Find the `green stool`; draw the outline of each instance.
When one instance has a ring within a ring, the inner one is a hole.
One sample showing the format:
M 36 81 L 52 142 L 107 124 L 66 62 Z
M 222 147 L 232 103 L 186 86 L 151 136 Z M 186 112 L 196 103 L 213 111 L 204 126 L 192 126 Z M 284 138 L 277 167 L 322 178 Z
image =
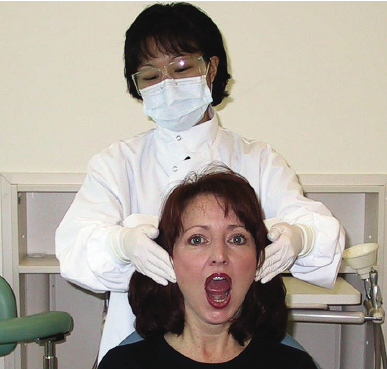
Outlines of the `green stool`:
M 44 346 L 43 369 L 57 369 L 57 360 L 55 356 L 54 343 L 60 341 L 64 340 L 65 335 L 69 333 L 72 328 L 72 318 L 68 313 L 56 311 L 45 312 L 24 317 L 17 317 L 16 300 L 12 289 L 5 279 L 0 276 L 0 356 L 5 356 L 12 352 L 19 342 L 35 341 L 37 343 Z

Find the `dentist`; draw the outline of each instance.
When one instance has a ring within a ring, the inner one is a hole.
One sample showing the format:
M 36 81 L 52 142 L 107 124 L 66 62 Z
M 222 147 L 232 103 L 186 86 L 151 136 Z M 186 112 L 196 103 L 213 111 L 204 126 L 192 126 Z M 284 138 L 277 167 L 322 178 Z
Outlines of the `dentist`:
M 246 139 L 220 126 L 214 108 L 228 95 L 225 90 L 229 77 L 226 54 L 221 34 L 214 22 L 200 9 L 188 3 L 154 4 L 143 11 L 126 32 L 125 53 L 125 71 L 129 92 L 133 97 L 142 101 L 145 115 L 153 119 L 156 124 L 155 128 L 129 139 L 116 142 L 90 160 L 85 180 L 56 232 L 56 255 L 60 262 L 61 273 L 64 278 L 84 288 L 97 292 L 111 291 L 108 314 L 101 342 L 100 360 L 110 348 L 117 345 L 134 330 L 133 325 L 134 317 L 127 300 L 128 283 L 135 269 L 162 285 L 177 281 L 168 253 L 153 241 L 158 235 L 158 218 L 164 196 L 191 171 L 198 171 L 212 162 L 221 162 L 245 177 L 254 188 L 261 203 L 269 232 L 268 237 L 272 243 L 265 250 L 266 259 L 261 271 L 256 274 L 256 279 L 264 283 L 288 269 L 297 278 L 325 287 L 332 287 L 336 279 L 344 245 L 344 233 L 339 223 L 323 204 L 305 198 L 296 175 L 281 156 L 266 143 Z

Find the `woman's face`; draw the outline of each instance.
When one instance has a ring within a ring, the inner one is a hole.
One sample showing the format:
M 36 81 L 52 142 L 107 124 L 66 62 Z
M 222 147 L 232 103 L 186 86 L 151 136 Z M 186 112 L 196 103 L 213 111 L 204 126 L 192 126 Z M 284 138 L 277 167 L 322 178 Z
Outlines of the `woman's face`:
M 193 53 L 187 53 L 183 52 L 179 55 L 173 54 L 165 54 L 159 50 L 154 43 L 150 43 L 150 49 L 154 57 L 144 60 L 140 64 L 137 69 L 137 72 L 144 71 L 150 67 L 154 68 L 158 68 L 162 70 L 171 63 L 178 62 L 181 57 L 185 57 L 190 56 L 198 58 L 203 54 L 199 52 Z M 212 90 L 212 84 L 216 76 L 219 60 L 217 56 L 213 56 L 210 61 L 206 63 L 205 67 L 207 72 L 206 78 L 209 89 Z M 208 108 L 203 117 L 198 124 L 210 120 L 209 112 Z M 170 77 L 166 72 L 163 76 L 163 79 L 169 79 Z
M 137 73 L 147 67 L 159 68 L 161 69 L 171 63 L 178 60 L 183 56 L 188 56 L 199 57 L 203 55 L 203 53 L 197 52 L 193 53 L 189 53 L 183 52 L 179 54 L 165 54 L 157 48 L 157 47 L 153 41 L 149 45 L 150 50 L 154 56 L 153 58 L 146 59 L 141 62 L 137 69 Z M 217 68 L 219 63 L 219 60 L 217 56 L 212 56 L 208 66 L 207 77 L 207 83 L 210 88 L 214 80 L 217 72 Z M 169 78 L 166 74 L 163 78 Z
M 221 199 L 217 199 L 212 195 L 199 195 L 190 202 L 185 210 L 182 220 L 183 228 L 182 234 L 177 238 L 173 251 L 173 259 L 178 285 L 184 297 L 185 305 L 185 315 L 187 324 L 200 325 L 216 325 L 223 324 L 229 327 L 230 321 L 238 311 L 250 286 L 254 281 L 256 266 L 256 249 L 254 239 L 231 209 L 226 217 Z

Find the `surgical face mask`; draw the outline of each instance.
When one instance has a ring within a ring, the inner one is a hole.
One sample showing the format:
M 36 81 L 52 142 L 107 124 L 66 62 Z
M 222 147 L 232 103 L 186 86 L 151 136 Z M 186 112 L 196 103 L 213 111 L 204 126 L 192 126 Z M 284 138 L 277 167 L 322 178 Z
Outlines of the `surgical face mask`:
M 143 101 L 143 108 L 144 114 L 150 117 L 160 126 L 173 131 L 184 131 L 196 125 L 203 117 L 209 105 L 212 101 L 211 93 L 208 87 L 205 74 L 202 76 L 178 79 L 166 79 L 155 85 L 140 90 Z

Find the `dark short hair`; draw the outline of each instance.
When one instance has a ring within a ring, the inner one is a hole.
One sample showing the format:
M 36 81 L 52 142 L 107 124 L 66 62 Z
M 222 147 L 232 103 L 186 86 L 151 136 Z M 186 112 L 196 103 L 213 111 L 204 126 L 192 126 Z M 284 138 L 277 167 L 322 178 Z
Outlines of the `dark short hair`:
M 149 47 L 153 40 L 159 50 L 168 54 L 178 54 L 182 52 L 190 53 L 198 52 L 209 58 L 216 55 L 219 59 L 218 70 L 212 88 L 213 106 L 217 105 L 228 95 L 225 90 L 229 77 L 226 52 L 223 43 L 222 36 L 218 28 L 211 18 L 200 9 L 188 3 L 172 3 L 170 4 L 155 4 L 146 8 L 135 20 L 126 33 L 124 53 L 125 65 L 125 75 L 129 93 L 137 99 L 141 98 L 132 80 L 131 75 L 137 72 L 138 67 L 142 61 L 154 56 Z
M 173 190 L 164 205 L 159 225 L 160 235 L 155 241 L 161 246 L 172 256 L 175 242 L 182 231 L 182 217 L 188 204 L 195 198 L 202 194 L 211 194 L 222 201 L 225 207 L 225 216 L 231 210 L 235 212 L 246 228 L 252 235 L 255 241 L 257 256 L 257 267 L 261 266 L 264 260 L 264 248 L 268 244 L 266 228 L 263 221 L 262 210 L 254 190 L 245 178 L 231 171 L 224 169 L 207 172 L 203 174 L 192 174 Z M 180 335 L 183 331 L 185 319 L 184 299 L 177 283 L 170 283 L 166 286 L 159 285 L 150 278 L 135 271 L 131 279 L 129 289 L 129 301 L 136 318 L 136 331 L 145 338 L 159 334 L 170 332 Z M 253 336 L 257 336 L 267 339 L 281 340 L 286 333 L 287 311 L 285 300 L 286 292 L 281 276 L 277 276 L 267 283 L 253 282 L 246 295 L 242 307 L 241 313 L 233 321 L 230 327 L 230 333 L 242 346 L 245 341 Z

